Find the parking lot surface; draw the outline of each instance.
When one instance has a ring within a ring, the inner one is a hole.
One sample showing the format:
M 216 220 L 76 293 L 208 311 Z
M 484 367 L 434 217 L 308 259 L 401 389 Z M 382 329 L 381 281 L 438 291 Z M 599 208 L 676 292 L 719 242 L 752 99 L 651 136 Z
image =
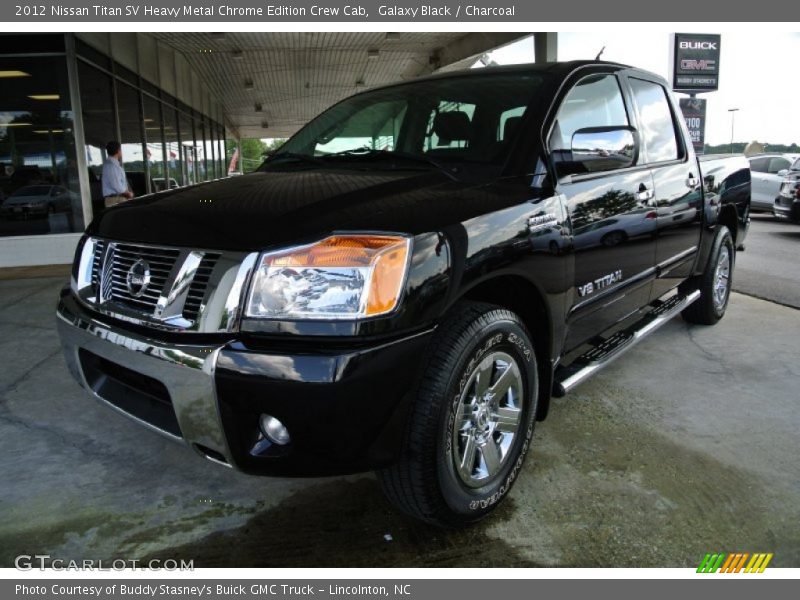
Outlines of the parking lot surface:
M 767 214 L 754 214 L 746 243 L 746 251 L 737 255 L 737 263 L 734 275 L 734 289 L 760 298 L 764 298 L 800 309 L 800 224 L 778 220 Z
M 192 451 L 149 432 L 93 401 L 69 378 L 54 331 L 54 307 L 62 277 L 0 281 L 0 529 L 0 566 L 9 567 L 19 554 L 45 554 L 64 559 L 194 559 L 196 566 L 539 566 L 694 567 L 707 551 L 774 552 L 773 566 L 800 566 L 800 415 L 797 385 L 800 380 L 800 310 L 734 293 L 726 318 L 716 327 L 689 326 L 677 318 L 568 397 L 554 402 L 549 419 L 537 426 L 533 450 L 507 503 L 488 520 L 465 531 L 446 532 L 427 527 L 397 514 L 382 497 L 373 475 L 307 480 L 252 478 L 204 461 Z

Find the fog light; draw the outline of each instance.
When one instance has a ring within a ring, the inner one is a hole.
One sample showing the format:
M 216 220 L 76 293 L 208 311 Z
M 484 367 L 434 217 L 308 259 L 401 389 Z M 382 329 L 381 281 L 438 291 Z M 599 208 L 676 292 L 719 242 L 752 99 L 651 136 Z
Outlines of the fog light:
M 262 414 L 259 421 L 261 432 L 272 442 L 278 445 L 287 445 L 290 441 L 290 436 L 288 430 L 279 419 L 267 414 Z

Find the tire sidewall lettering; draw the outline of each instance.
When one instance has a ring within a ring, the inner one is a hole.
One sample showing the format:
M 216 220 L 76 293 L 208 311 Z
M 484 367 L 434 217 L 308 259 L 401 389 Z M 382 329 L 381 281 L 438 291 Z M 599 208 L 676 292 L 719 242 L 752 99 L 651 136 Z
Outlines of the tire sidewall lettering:
M 462 394 L 472 372 L 476 366 L 490 351 L 500 344 L 509 346 L 518 362 L 527 366 L 521 369 L 525 374 L 526 387 L 537 388 L 538 376 L 535 371 L 535 354 L 526 337 L 512 331 L 490 332 L 471 353 L 469 358 L 462 367 L 456 388 L 450 397 L 445 434 L 445 458 L 449 475 L 454 481 L 457 476 L 454 471 L 455 467 L 453 441 L 452 433 Z M 461 510 L 468 512 L 487 511 L 499 503 L 508 493 L 519 474 L 530 446 L 534 430 L 535 420 L 531 417 L 536 407 L 536 400 L 531 401 L 531 390 L 527 388 L 528 404 L 526 421 L 527 425 L 521 447 L 513 465 L 507 473 L 499 486 L 495 485 L 482 497 L 476 497 L 463 504 Z M 516 322 L 512 327 L 519 328 Z

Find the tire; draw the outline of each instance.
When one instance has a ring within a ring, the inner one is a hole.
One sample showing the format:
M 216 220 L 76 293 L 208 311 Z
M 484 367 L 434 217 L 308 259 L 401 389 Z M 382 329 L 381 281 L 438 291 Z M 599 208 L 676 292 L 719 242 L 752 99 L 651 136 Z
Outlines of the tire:
M 729 301 L 735 262 L 735 254 L 732 236 L 726 226 L 720 226 L 717 230 L 708 261 L 703 273 L 691 279 L 684 287 L 684 291 L 699 289 L 701 293 L 699 299 L 682 311 L 682 316 L 687 322 L 706 325 L 715 325 L 724 315 Z
M 530 336 L 519 317 L 512 312 L 490 304 L 463 302 L 458 305 L 439 327 L 426 353 L 424 371 L 418 383 L 399 460 L 391 467 L 377 473 L 386 497 L 402 512 L 437 526 L 455 528 L 477 522 L 494 510 L 511 489 L 529 449 L 534 427 L 538 396 L 537 362 Z

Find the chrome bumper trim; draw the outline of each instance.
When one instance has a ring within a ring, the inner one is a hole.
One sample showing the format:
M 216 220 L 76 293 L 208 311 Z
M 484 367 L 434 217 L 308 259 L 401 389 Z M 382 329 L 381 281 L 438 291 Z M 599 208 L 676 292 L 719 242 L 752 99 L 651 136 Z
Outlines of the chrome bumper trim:
M 184 442 L 200 455 L 218 464 L 224 463 L 205 454 L 197 445 L 204 446 L 221 454 L 229 467 L 235 467 L 222 425 L 216 395 L 214 375 L 218 354 L 223 345 L 167 344 L 127 332 L 122 333 L 87 314 L 73 297 L 68 297 L 60 302 L 57 312 L 57 327 L 65 357 L 71 374 L 96 400 L 144 426 L 174 441 Z M 83 372 L 78 353 L 81 348 L 161 382 L 168 390 L 182 435 L 178 437 L 121 409 L 99 395 L 90 386 Z

